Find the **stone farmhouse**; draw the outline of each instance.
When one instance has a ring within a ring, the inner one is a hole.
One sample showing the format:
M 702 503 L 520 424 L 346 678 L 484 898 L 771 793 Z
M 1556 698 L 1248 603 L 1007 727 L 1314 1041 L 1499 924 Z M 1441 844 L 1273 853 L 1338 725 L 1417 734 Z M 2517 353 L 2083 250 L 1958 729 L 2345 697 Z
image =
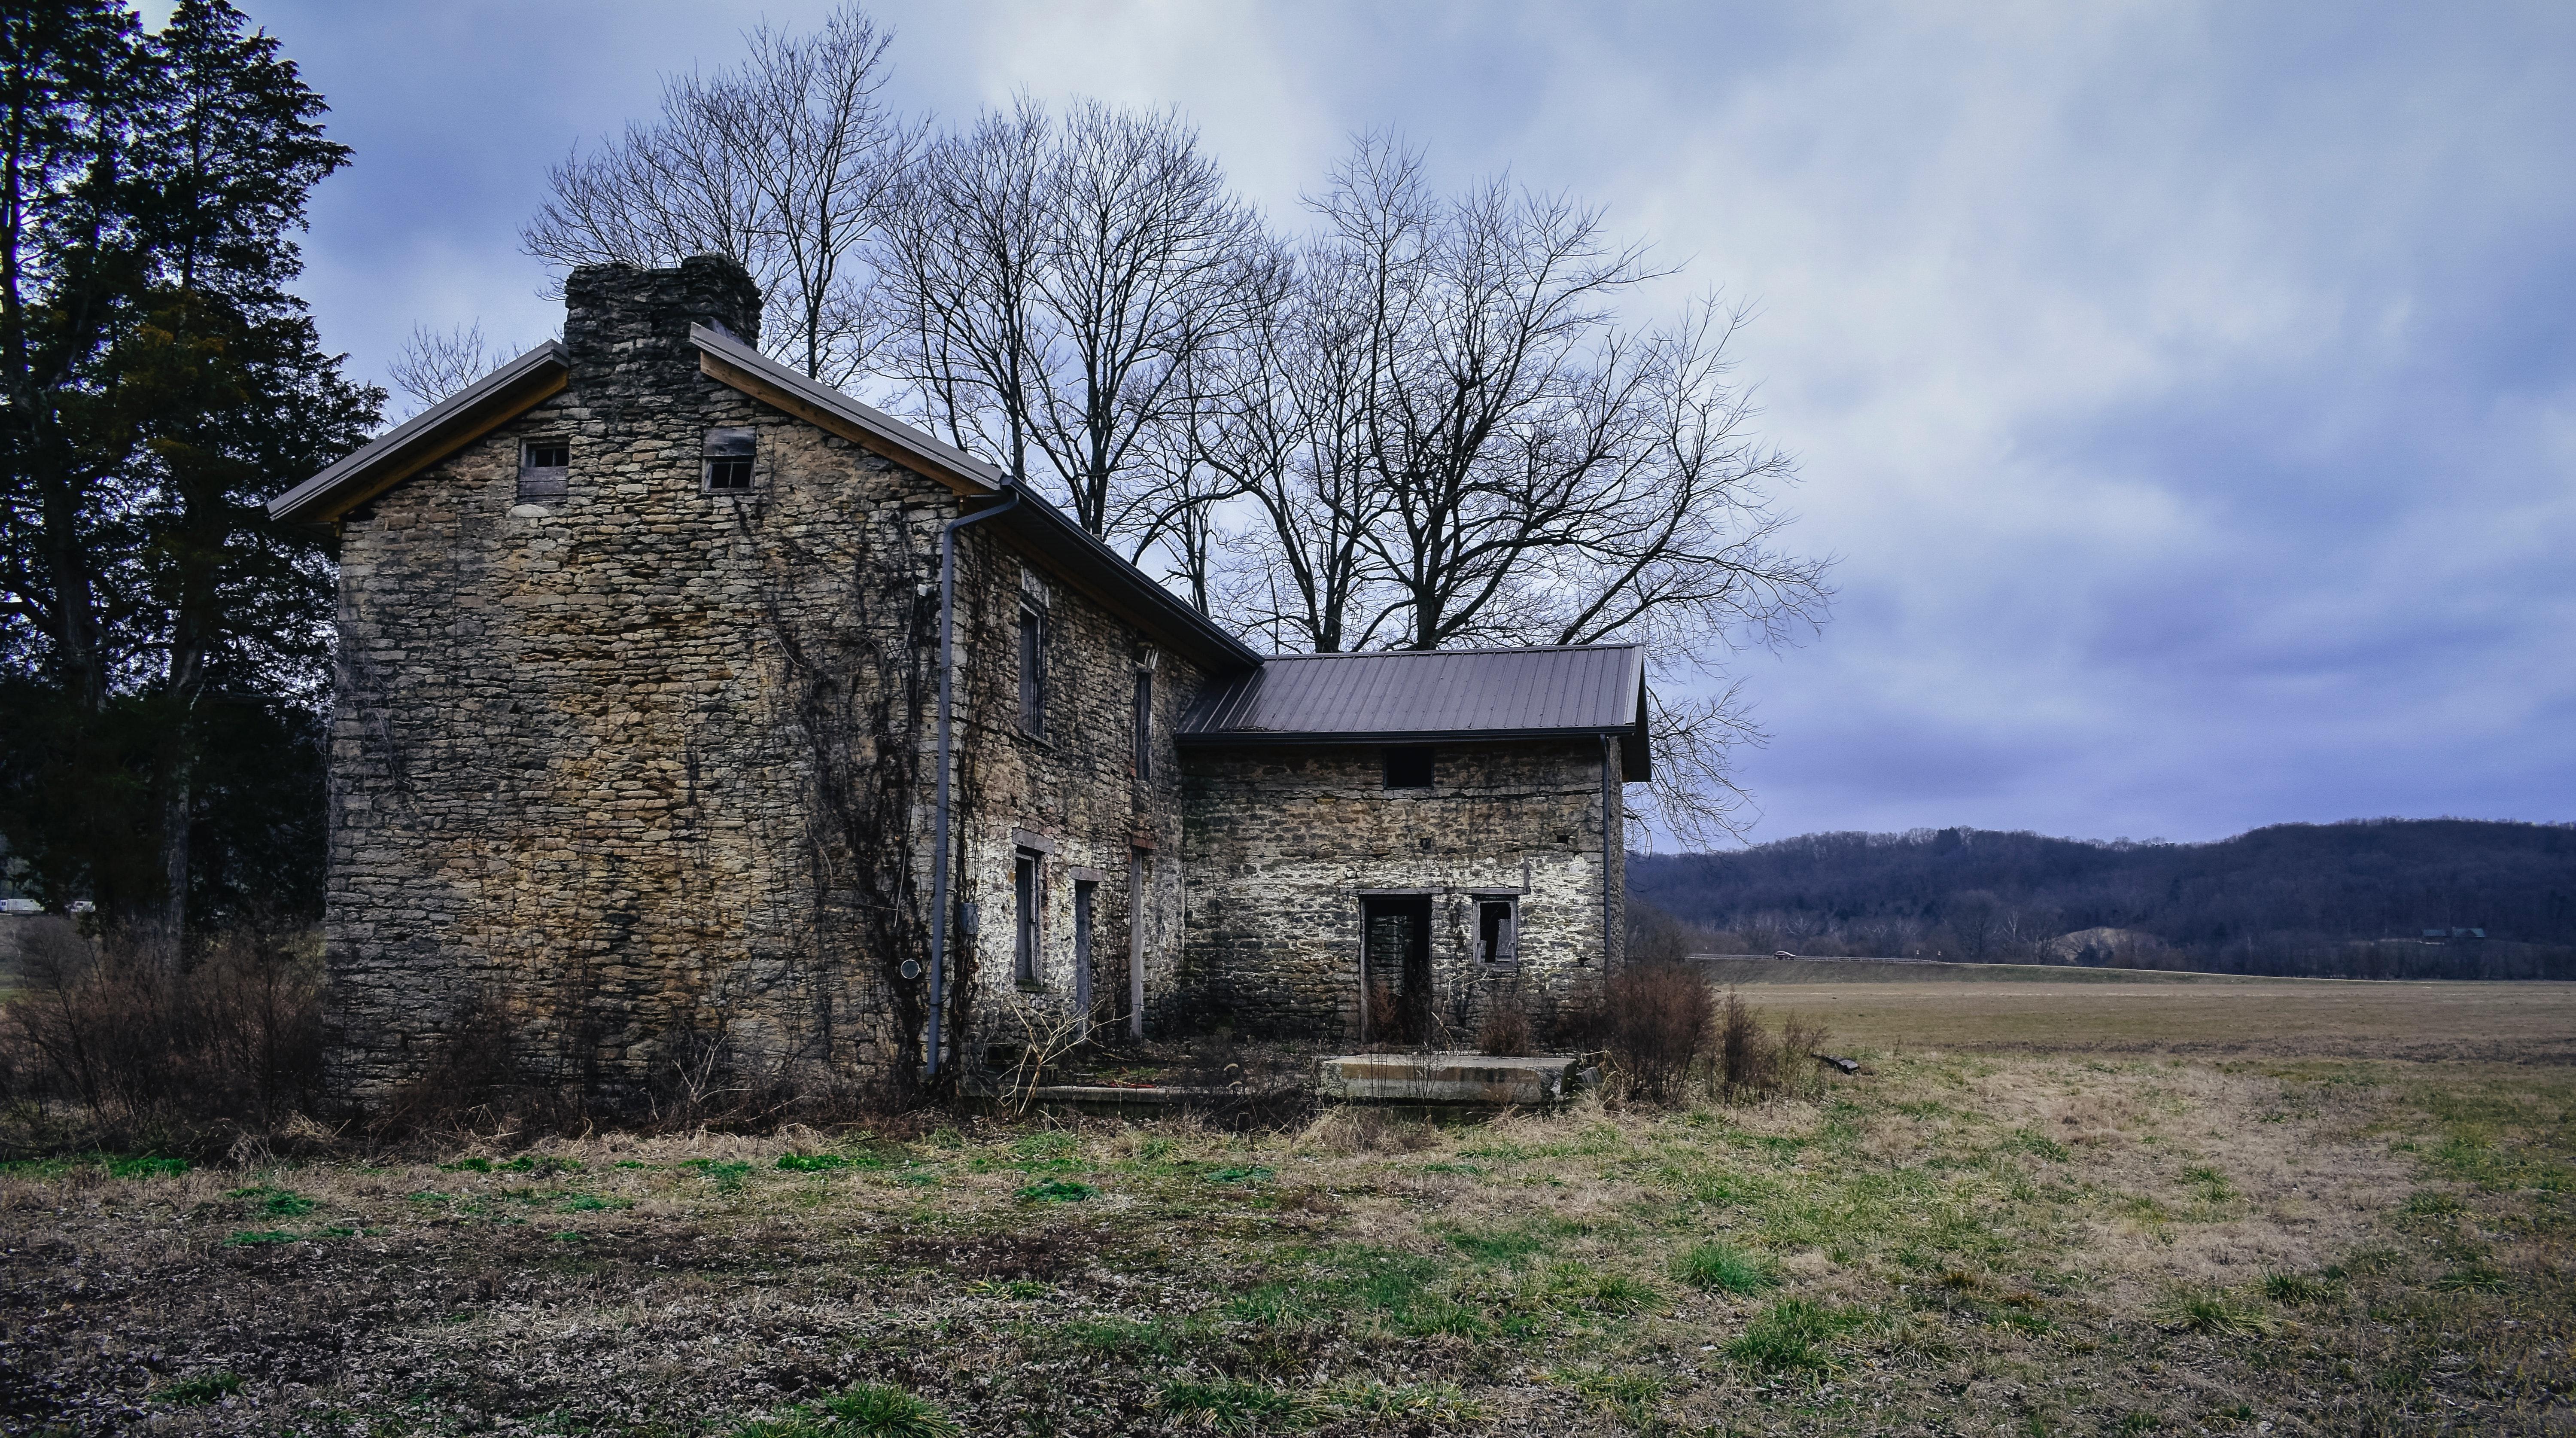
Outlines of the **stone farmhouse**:
M 500 1033 L 523 1077 L 631 1095 L 673 1073 L 759 1070 L 796 1084 L 858 1084 L 981 1062 L 983 1046 L 1079 1026 L 1144 1037 L 1187 1025 L 1348 1041 L 1440 1041 L 1498 1002 L 1524 1004 L 1542 1031 L 1594 997 L 1621 937 L 1623 785 L 1647 777 L 1642 653 L 1623 647 L 1272 656 L 1256 653 L 987 463 L 758 354 L 759 291 L 732 261 L 700 256 L 669 270 L 587 267 L 570 276 L 563 333 L 270 502 L 273 515 L 336 530 L 340 565 L 326 933 L 333 1083 L 353 1100 L 383 1097 L 469 1033 Z

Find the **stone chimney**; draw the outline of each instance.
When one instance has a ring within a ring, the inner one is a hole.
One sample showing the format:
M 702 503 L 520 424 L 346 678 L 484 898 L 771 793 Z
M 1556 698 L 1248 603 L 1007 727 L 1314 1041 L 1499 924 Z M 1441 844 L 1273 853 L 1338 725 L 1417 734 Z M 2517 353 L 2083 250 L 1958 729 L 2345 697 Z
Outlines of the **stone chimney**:
M 574 270 L 567 281 L 565 332 L 576 391 L 594 403 L 614 389 L 659 390 L 679 385 L 699 368 L 697 353 L 687 340 L 692 323 L 721 328 L 747 344 L 757 345 L 762 302 L 758 287 L 738 261 L 721 254 L 689 256 L 675 269 L 648 270 L 622 264 L 587 266 Z

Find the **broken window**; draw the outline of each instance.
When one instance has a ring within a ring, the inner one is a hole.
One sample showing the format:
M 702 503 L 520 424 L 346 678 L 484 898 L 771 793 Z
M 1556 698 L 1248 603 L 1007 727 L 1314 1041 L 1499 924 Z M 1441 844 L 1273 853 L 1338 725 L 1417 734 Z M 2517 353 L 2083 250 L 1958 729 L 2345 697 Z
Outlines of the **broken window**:
M 1150 671 L 1139 671 L 1135 678 L 1133 709 L 1134 749 L 1134 771 L 1138 781 L 1149 781 L 1151 777 L 1152 743 L 1152 675 Z
M 1039 930 L 1038 913 L 1041 891 L 1039 881 L 1040 856 L 1030 851 L 1016 851 L 1014 865 L 1014 891 L 1015 907 L 1013 969 L 1015 982 L 1033 987 L 1038 981 Z
M 517 501 L 524 503 L 546 503 L 564 498 L 568 490 L 568 441 L 556 440 L 530 440 L 523 445 L 517 485 Z
M 1388 789 L 1427 789 L 1433 787 L 1434 771 L 1434 750 L 1428 746 L 1391 746 L 1384 750 L 1384 787 Z
M 1019 620 L 1018 641 L 1020 725 L 1027 733 L 1040 736 L 1045 734 L 1045 686 L 1044 615 L 1034 605 L 1023 604 Z
M 748 428 L 718 428 L 707 431 L 704 447 L 706 492 L 715 493 L 749 491 L 752 487 L 754 460 L 756 456 L 756 431 Z
M 1484 897 L 1478 900 L 1477 958 L 1488 965 L 1509 966 L 1517 963 L 1516 931 L 1516 905 L 1511 898 Z

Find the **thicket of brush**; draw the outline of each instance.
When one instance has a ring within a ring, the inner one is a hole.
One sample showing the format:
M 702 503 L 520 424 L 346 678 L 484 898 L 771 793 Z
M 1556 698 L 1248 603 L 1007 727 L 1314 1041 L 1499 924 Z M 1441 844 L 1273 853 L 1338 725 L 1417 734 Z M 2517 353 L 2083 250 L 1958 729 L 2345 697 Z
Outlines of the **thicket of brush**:
M 1785 1015 L 1774 1030 L 1731 988 L 1721 999 L 1699 971 L 1683 963 L 1637 962 L 1616 971 L 1608 981 L 1593 1037 L 1610 1059 L 1604 1090 L 1615 1101 L 1652 1104 L 1680 1104 L 1704 1095 L 1735 1103 L 1783 1095 L 1803 1096 L 1821 1091 L 1824 1079 L 1816 1058 L 1829 1038 L 1824 1028 L 1797 1014 Z
M 175 970 L 114 935 L 93 942 L 62 921 L 20 925 L 16 956 L 17 990 L 0 1013 L 0 1142 L 23 1149 L 99 1148 L 198 1154 L 222 1153 L 247 1140 L 258 1144 L 328 1136 L 310 1118 L 321 1095 L 321 965 L 312 937 L 233 930 L 198 944 L 187 965 Z
M 0 1155 L 98 1150 L 254 1160 L 282 1154 L 366 1150 L 474 1136 L 531 1138 L 596 1129 L 764 1131 L 785 1124 L 877 1120 L 918 1105 L 919 1095 L 869 1092 L 739 1053 L 719 1036 L 676 1035 L 647 1081 L 620 1089 L 530 1053 L 519 1023 L 496 1007 L 475 1011 L 452 1027 L 418 1078 L 363 1113 L 323 1088 L 323 974 L 317 934 L 232 930 L 200 939 L 176 970 L 119 934 L 83 935 L 68 920 L 50 919 L 12 924 L 14 989 L 0 1009 Z

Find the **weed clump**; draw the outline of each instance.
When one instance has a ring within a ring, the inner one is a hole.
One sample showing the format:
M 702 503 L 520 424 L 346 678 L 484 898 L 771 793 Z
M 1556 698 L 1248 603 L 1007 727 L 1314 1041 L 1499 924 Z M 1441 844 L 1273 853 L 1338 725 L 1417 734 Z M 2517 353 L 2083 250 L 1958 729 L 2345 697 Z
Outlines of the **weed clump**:
M 1157 1405 L 1186 1424 L 1228 1434 L 1253 1433 L 1268 1427 L 1307 1427 L 1329 1415 L 1331 1409 L 1311 1396 L 1252 1382 L 1221 1378 L 1207 1381 L 1175 1380 L 1163 1385 Z
M 1769 1264 L 1739 1248 L 1717 1239 L 1695 1243 L 1676 1261 L 1677 1276 L 1685 1283 L 1709 1291 L 1748 1296 L 1774 1286 L 1778 1279 Z
M 1861 1322 L 1861 1316 L 1803 1299 L 1788 1299 L 1770 1306 L 1724 1348 L 1728 1358 L 1750 1367 L 1775 1371 L 1831 1372 L 1841 1365 L 1826 1347 L 1836 1336 Z
M 2169 1297 L 2158 1315 L 2168 1331 L 2200 1333 L 2220 1337 L 2260 1337 L 2279 1331 L 2280 1321 L 2259 1308 L 2239 1300 L 2223 1290 L 2185 1290 Z
M 214 1403 L 241 1390 L 245 1381 L 229 1370 L 216 1370 L 175 1381 L 155 1389 L 152 1396 L 178 1406 L 201 1406 Z

